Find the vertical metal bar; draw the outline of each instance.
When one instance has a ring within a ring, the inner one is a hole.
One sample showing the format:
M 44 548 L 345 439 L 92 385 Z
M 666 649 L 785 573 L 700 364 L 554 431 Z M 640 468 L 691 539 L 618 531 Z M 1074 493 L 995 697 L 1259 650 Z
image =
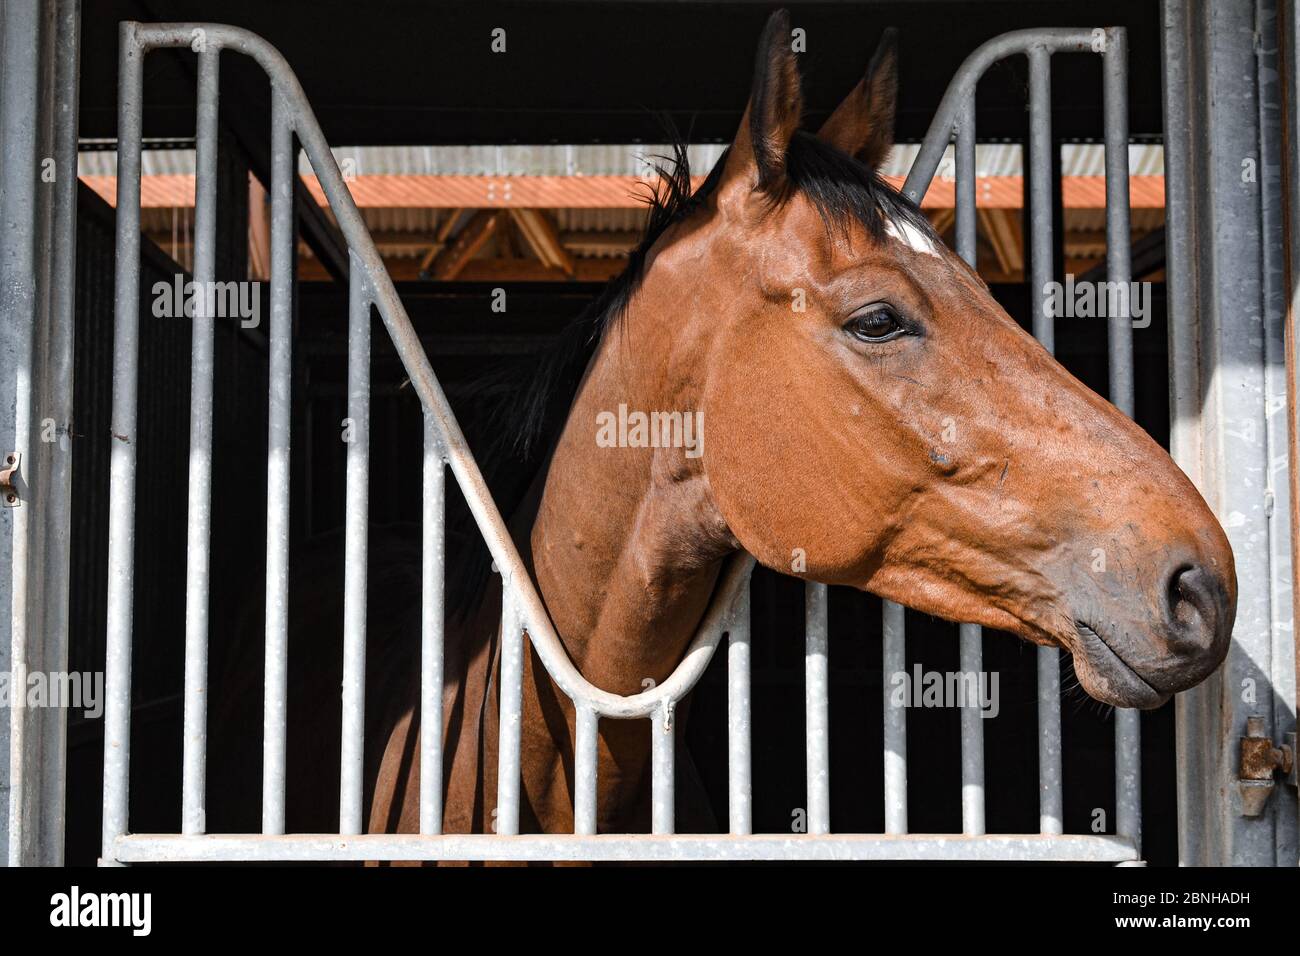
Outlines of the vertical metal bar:
M 436 834 L 442 831 L 443 799 L 443 716 L 445 587 L 445 491 L 446 473 L 441 443 L 432 415 L 424 416 L 422 563 L 420 814 L 420 833 Z
M 751 581 L 745 580 L 729 624 L 727 652 L 728 708 L 728 801 L 729 833 L 742 835 L 752 833 L 751 724 Z
M 1037 304 L 1033 317 L 1033 334 L 1049 352 L 1054 352 L 1054 320 L 1048 288 L 1053 278 L 1053 207 L 1050 52 L 1044 47 L 1038 46 L 1029 50 L 1030 80 L 1030 129 L 1029 134 L 1030 196 L 1031 290 Z M 1063 802 L 1059 648 L 1040 646 L 1037 650 L 1037 692 L 1038 700 L 1040 833 L 1063 834 Z
M 669 835 L 675 831 L 675 734 L 673 726 L 673 701 L 666 701 L 652 715 L 651 735 L 652 749 L 652 835 Z
M 905 611 L 904 606 L 885 600 L 882 611 L 883 627 L 883 659 L 882 678 L 883 694 L 885 829 L 886 834 L 906 834 L 908 830 L 908 807 L 906 730 L 907 700 L 897 704 L 893 699 L 895 682 L 906 675 L 905 642 Z
M 985 796 L 982 712 L 977 692 L 972 700 L 968 689 L 980 686 L 982 671 L 982 629 L 977 625 L 963 624 L 959 625 L 960 665 L 969 694 L 961 709 L 962 816 L 964 833 L 968 835 L 982 835 L 985 831 Z
M 0 506 L 0 593 L 1 635 L 0 665 L 5 665 L 11 687 L 25 688 L 30 665 L 29 652 L 40 630 L 41 603 L 29 600 L 39 574 L 40 547 L 34 483 L 33 402 L 39 402 L 35 344 L 42 319 L 41 257 L 36 254 L 48 225 L 48 204 L 37 193 L 42 137 L 42 10 L 37 0 L 15 0 L 0 7 L 0 64 L 4 68 L 0 88 L 0 160 L 5 166 L 0 189 L 0 213 L 3 217 L 4 242 L 0 244 L 0 399 L 0 464 L 19 464 L 19 476 L 27 479 L 26 500 L 13 507 Z M 14 693 L 0 715 L 8 732 L 0 741 L 10 747 L 0 781 L 8 786 L 7 824 L 4 837 L 9 865 L 21 865 L 27 857 L 26 823 L 32 795 L 27 781 L 34 745 L 28 742 L 29 723 L 33 722 L 24 693 Z
M 370 288 L 367 273 L 355 254 L 350 254 L 348 365 L 348 436 L 346 463 L 343 685 L 342 690 L 342 737 L 340 787 L 340 835 L 360 834 L 363 826 L 363 763 L 364 757 L 369 478 L 370 367 Z
M 104 740 L 104 790 L 102 862 L 112 862 L 115 840 L 127 832 L 128 824 L 132 619 L 137 416 L 140 243 L 140 193 L 142 70 L 143 52 L 136 42 L 133 23 L 122 23 L 119 30 L 119 74 L 115 278 L 115 322 L 110 470 L 110 495 L 105 683 L 106 693 Z
M 1108 347 L 1111 401 L 1130 418 L 1134 413 L 1134 391 L 1132 321 L 1130 313 L 1131 251 L 1128 140 L 1127 42 L 1124 28 L 1108 28 L 1103 56 L 1104 125 L 1106 192 L 1107 278 L 1125 307 L 1108 318 Z M 1131 838 L 1140 852 L 1141 830 L 1140 714 L 1134 709 L 1116 709 L 1116 833 Z
M 574 831 L 576 835 L 595 835 L 597 831 L 597 782 L 598 714 L 593 708 L 580 701 L 575 703 L 575 774 Z
M 496 833 L 515 836 L 519 831 L 522 711 L 523 630 L 518 599 L 510 582 L 503 583 L 503 604 L 501 628 L 500 699 Z
M 827 585 L 809 582 L 806 587 L 806 639 L 805 662 L 806 694 L 806 759 L 808 834 L 825 834 L 830 832 L 829 785 L 828 638 L 827 609 Z
M 976 264 L 977 254 L 976 183 L 975 103 L 973 94 L 971 100 L 960 110 L 956 124 L 955 164 L 956 170 L 956 225 L 955 229 L 958 255 L 974 268 Z
M 976 202 L 975 99 L 973 95 L 961 111 L 957 122 L 956 161 L 956 223 L 958 253 L 973 269 L 977 264 Z M 981 710 L 977 701 L 966 701 L 961 714 L 962 766 L 962 806 L 963 832 L 969 835 L 984 834 L 984 761 Z M 978 682 L 982 669 L 982 631 L 978 625 L 960 624 L 959 631 L 961 670 Z
M 206 700 L 207 696 L 211 502 L 212 476 L 215 273 L 218 94 L 218 50 L 206 48 L 198 54 L 194 254 L 193 277 L 197 289 L 192 327 L 189 481 L 187 527 L 185 657 L 183 737 L 182 834 L 195 835 L 205 831 Z
M 47 466 L 44 517 L 43 621 L 42 626 L 46 670 L 62 673 L 68 671 L 70 586 L 72 444 L 69 439 L 73 410 L 75 318 L 78 106 L 81 0 L 56 0 L 56 16 L 53 109 L 53 148 L 58 176 L 53 188 L 48 346 L 42 371 L 44 404 L 54 421 L 58 441 L 51 446 Z M 67 708 L 52 708 L 44 715 L 41 745 L 42 783 L 38 864 L 63 866 L 66 808 Z
M 291 110 L 279 90 L 273 87 L 271 125 L 271 245 L 267 500 L 267 549 L 265 673 L 263 764 L 263 833 L 275 835 L 284 834 L 285 796 L 289 549 L 290 420 L 292 361 L 293 202 L 294 162 Z

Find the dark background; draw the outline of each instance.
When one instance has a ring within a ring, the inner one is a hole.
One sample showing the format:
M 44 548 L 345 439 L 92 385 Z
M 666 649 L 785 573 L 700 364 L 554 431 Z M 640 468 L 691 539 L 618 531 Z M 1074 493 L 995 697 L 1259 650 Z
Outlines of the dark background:
M 247 26 L 277 45 L 297 73 L 332 144 L 660 142 L 664 112 L 695 141 L 730 139 L 745 104 L 756 36 L 774 4 L 655 2 L 567 3 L 153 2 L 87 2 L 83 33 L 82 137 L 114 137 L 117 20 L 209 20 Z M 176 832 L 180 807 L 180 695 L 183 654 L 185 486 L 189 396 L 188 328 L 143 314 L 131 830 Z M 986 38 L 1026 25 L 1129 27 L 1131 126 L 1135 138 L 1159 138 L 1160 112 L 1158 8 L 1156 2 L 788 3 L 808 37 L 805 97 L 814 123 L 855 83 L 882 26 L 902 28 L 899 140 L 918 140 L 960 60 Z M 113 212 L 83 190 L 78 255 L 73 670 L 103 669 Z M 265 347 L 259 336 L 223 326 L 218 335 L 212 635 L 213 660 L 232 653 L 233 620 L 260 590 L 265 548 Z M 491 313 L 487 286 L 419 283 L 398 288 L 466 430 L 474 434 L 476 410 L 466 388 L 503 356 L 535 354 L 599 289 L 578 283 L 510 286 L 508 315 Z M 346 289 L 330 283 L 303 283 L 297 300 L 292 524 L 295 546 L 342 525 L 344 472 L 337 424 L 344 415 Z M 756 832 L 789 830 L 792 810 L 804 806 L 802 584 L 760 570 L 754 588 L 754 824 Z M 832 828 L 841 831 L 883 830 L 879 601 L 836 589 L 830 598 Z M 1001 673 L 1001 715 L 984 723 L 989 832 L 1038 831 L 1035 649 L 1006 635 L 986 635 L 985 669 Z M 372 520 L 379 522 L 419 520 L 420 414 L 381 329 L 376 328 L 372 436 Z M 1063 701 L 1066 831 L 1089 832 L 1094 807 L 1114 826 L 1113 721 L 1109 711 L 1077 692 Z M 908 721 L 911 830 L 960 831 L 959 713 L 913 708 Z M 1142 717 L 1144 856 L 1153 863 L 1177 862 L 1172 705 Z M 223 191 L 227 213 L 238 212 L 240 171 L 265 163 L 267 85 L 250 63 L 222 58 L 222 118 L 236 160 Z M 92 863 L 99 845 L 101 725 L 72 719 L 69 763 L 68 862 Z M 194 136 L 192 55 L 167 51 L 146 60 L 145 136 L 184 139 Z M 726 820 L 725 670 L 719 655 L 696 691 L 687 738 L 721 820 Z M 1101 140 L 1100 58 L 1058 55 L 1053 62 L 1054 132 L 1059 138 Z M 1138 421 L 1164 444 L 1169 432 L 1163 286 L 1155 287 L 1153 326 L 1135 333 Z M 993 69 L 980 88 L 978 126 L 981 138 L 1022 140 L 1027 122 L 1023 60 Z M 1105 327 L 1102 320 L 1062 320 L 1057 327 L 1057 356 L 1098 392 L 1106 389 Z M 958 670 L 956 626 L 908 613 L 908 660 L 939 671 Z M 219 277 L 242 277 L 246 252 L 233 240 L 219 254 Z M 994 290 L 1011 314 L 1027 325 L 1027 289 L 1011 285 Z M 179 270 L 154 248 L 141 278 L 146 286 Z M 506 28 L 509 57 L 488 53 L 489 31 Z M 219 803 L 228 781 L 209 779 L 209 805 Z M 337 700 L 289 704 L 337 711 Z

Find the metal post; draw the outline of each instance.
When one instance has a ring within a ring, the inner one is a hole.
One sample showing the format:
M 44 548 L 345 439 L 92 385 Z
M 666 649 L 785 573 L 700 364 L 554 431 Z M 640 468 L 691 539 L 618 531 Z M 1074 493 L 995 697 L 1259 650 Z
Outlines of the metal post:
M 443 717 L 445 586 L 445 491 L 446 475 L 441 442 L 431 418 L 427 414 L 424 418 L 422 557 L 420 791 L 420 833 L 438 834 L 442 831 L 443 798 Z
M 1127 301 L 1131 272 L 1131 250 L 1128 148 L 1127 50 L 1126 33 L 1121 27 L 1106 30 L 1106 45 L 1103 55 L 1103 67 L 1107 258 L 1107 275 L 1112 289 L 1123 290 L 1119 298 L 1127 306 L 1108 318 L 1108 349 L 1111 401 L 1128 417 L 1134 416 L 1134 395 L 1132 321 Z M 1116 767 L 1116 833 L 1129 838 L 1141 850 L 1140 714 L 1134 709 L 1115 710 Z
M 747 579 L 734 609 L 728 632 L 727 660 L 728 702 L 728 803 L 729 831 L 733 834 L 747 834 L 752 833 L 751 726 L 751 585 Z
M 17 462 L 21 478 L 31 473 L 33 466 L 32 421 L 35 383 L 34 342 L 41 312 L 37 251 L 41 229 L 38 220 L 38 102 L 41 85 L 41 4 L 36 0 L 13 0 L 0 9 L 0 53 L 4 79 L 0 84 L 0 150 L 5 166 L 4 182 L 0 184 L 0 209 L 6 240 L 0 251 L 0 381 L 3 385 L 0 462 L 6 467 Z M 9 552 L 0 575 L 7 579 L 0 593 L 8 640 L 3 652 L 13 687 L 26 687 L 32 639 L 39 633 L 39 607 L 28 600 L 39 557 L 35 511 L 29 495 L 15 507 L 0 506 L 0 537 Z M 9 792 L 6 836 L 9 865 L 21 864 L 28 836 L 24 831 L 30 797 L 28 790 L 28 714 L 25 695 L 17 692 L 4 710 L 8 723 L 8 757 L 5 770 Z
M 807 825 L 809 834 L 825 834 L 830 832 L 829 774 L 828 646 L 827 585 L 810 582 L 806 586 L 806 641 L 805 664 L 806 694 L 806 731 Z
M 135 521 L 140 242 L 139 220 L 141 144 L 142 69 L 143 53 L 134 33 L 134 24 L 122 23 L 119 32 L 119 68 L 117 192 L 112 432 L 110 459 L 110 486 L 115 490 L 110 499 L 107 597 L 107 639 L 105 672 L 103 858 L 106 863 L 113 858 L 115 840 L 127 832 L 130 736 L 132 615 Z
M 656 835 L 673 834 L 675 827 L 675 735 L 672 718 L 674 701 L 668 700 L 652 714 L 651 731 L 652 755 L 652 833 Z
M 272 88 L 271 249 L 268 424 L 266 622 L 263 766 L 263 833 L 283 834 L 285 823 L 285 780 L 287 721 L 286 705 L 287 691 L 290 472 L 290 424 L 292 360 L 293 205 L 294 157 L 290 109 L 279 90 Z
M 366 273 L 351 256 L 349 278 L 349 308 L 347 434 L 347 477 L 345 510 L 344 629 L 340 795 L 340 833 L 345 835 L 362 833 L 365 709 L 365 672 L 369 491 L 370 320 L 371 303 Z
M 501 629 L 500 698 L 496 833 L 513 836 L 519 832 L 522 713 L 523 628 L 517 596 L 511 581 L 503 582 L 503 599 Z
M 1037 45 L 1029 50 L 1030 82 L 1030 129 L 1027 161 L 1030 167 L 1030 186 L 1031 300 L 1037 304 L 1033 314 L 1034 337 L 1050 352 L 1054 352 L 1054 320 L 1047 289 L 1053 278 L 1053 209 L 1050 51 Z M 1063 828 L 1062 740 L 1060 702 L 1060 664 L 1058 647 L 1038 647 L 1037 654 L 1040 832 L 1047 834 L 1062 834 Z
M 574 833 L 580 835 L 595 835 L 597 831 L 597 774 L 598 752 L 598 714 L 592 707 L 575 703 L 575 794 Z
M 1277 509 L 1285 500 L 1288 416 L 1285 327 L 1286 294 L 1281 223 L 1281 168 L 1296 150 L 1282 151 L 1277 133 L 1284 109 L 1277 66 L 1275 4 L 1269 0 L 1224 0 L 1210 4 L 1164 0 L 1164 95 L 1172 452 L 1223 523 L 1234 552 L 1238 588 L 1236 621 L 1225 665 L 1201 685 L 1176 697 L 1180 861 L 1185 865 L 1295 865 L 1297 853 L 1296 792 L 1280 785 L 1257 817 L 1244 817 L 1238 782 L 1238 741 L 1250 716 L 1265 716 L 1277 741 L 1295 715 L 1295 657 L 1290 524 Z
M 893 699 L 895 681 L 901 676 L 906 677 L 905 640 L 905 610 L 903 606 L 887 600 L 883 604 L 883 659 L 882 676 L 883 698 L 885 833 L 890 834 L 907 834 L 908 828 L 907 759 L 907 701 L 897 705 Z
M 192 327 L 189 487 L 187 522 L 187 548 L 182 807 L 182 833 L 195 835 L 205 831 L 206 702 L 207 698 L 211 500 L 212 480 L 215 271 L 218 101 L 218 50 L 204 50 L 198 54 L 198 74 L 193 278 L 197 288 Z
M 977 263 L 975 98 L 973 91 L 957 118 L 956 159 L 956 227 L 958 254 L 974 269 Z M 962 810 L 963 832 L 969 835 L 984 834 L 984 759 L 981 708 L 978 699 L 965 701 L 961 714 Z M 960 667 L 964 674 L 973 675 L 977 684 L 982 670 L 982 629 L 977 625 L 963 624 L 959 625 Z

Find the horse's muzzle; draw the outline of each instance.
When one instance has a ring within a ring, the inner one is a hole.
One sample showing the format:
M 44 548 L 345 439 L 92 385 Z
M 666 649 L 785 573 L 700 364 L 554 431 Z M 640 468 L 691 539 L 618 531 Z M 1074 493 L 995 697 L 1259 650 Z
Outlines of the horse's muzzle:
M 1204 680 L 1225 659 L 1235 616 L 1236 587 L 1231 567 L 1220 573 L 1199 562 L 1181 561 L 1155 580 L 1162 582 L 1157 594 L 1140 601 L 1144 606 L 1133 623 L 1123 620 L 1128 614 L 1102 612 L 1094 619 L 1076 620 L 1076 640 L 1071 644 L 1077 674 L 1086 691 L 1097 700 L 1123 707 L 1153 708 L 1162 705 L 1175 693 L 1189 689 Z

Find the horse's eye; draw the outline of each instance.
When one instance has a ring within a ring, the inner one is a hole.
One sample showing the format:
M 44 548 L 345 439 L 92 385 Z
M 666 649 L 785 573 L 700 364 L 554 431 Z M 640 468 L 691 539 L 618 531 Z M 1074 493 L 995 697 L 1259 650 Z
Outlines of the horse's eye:
M 864 342 L 879 343 L 890 341 L 910 332 L 908 328 L 894 310 L 888 305 L 879 304 L 871 306 L 852 316 L 846 324 L 845 329 L 856 338 Z

